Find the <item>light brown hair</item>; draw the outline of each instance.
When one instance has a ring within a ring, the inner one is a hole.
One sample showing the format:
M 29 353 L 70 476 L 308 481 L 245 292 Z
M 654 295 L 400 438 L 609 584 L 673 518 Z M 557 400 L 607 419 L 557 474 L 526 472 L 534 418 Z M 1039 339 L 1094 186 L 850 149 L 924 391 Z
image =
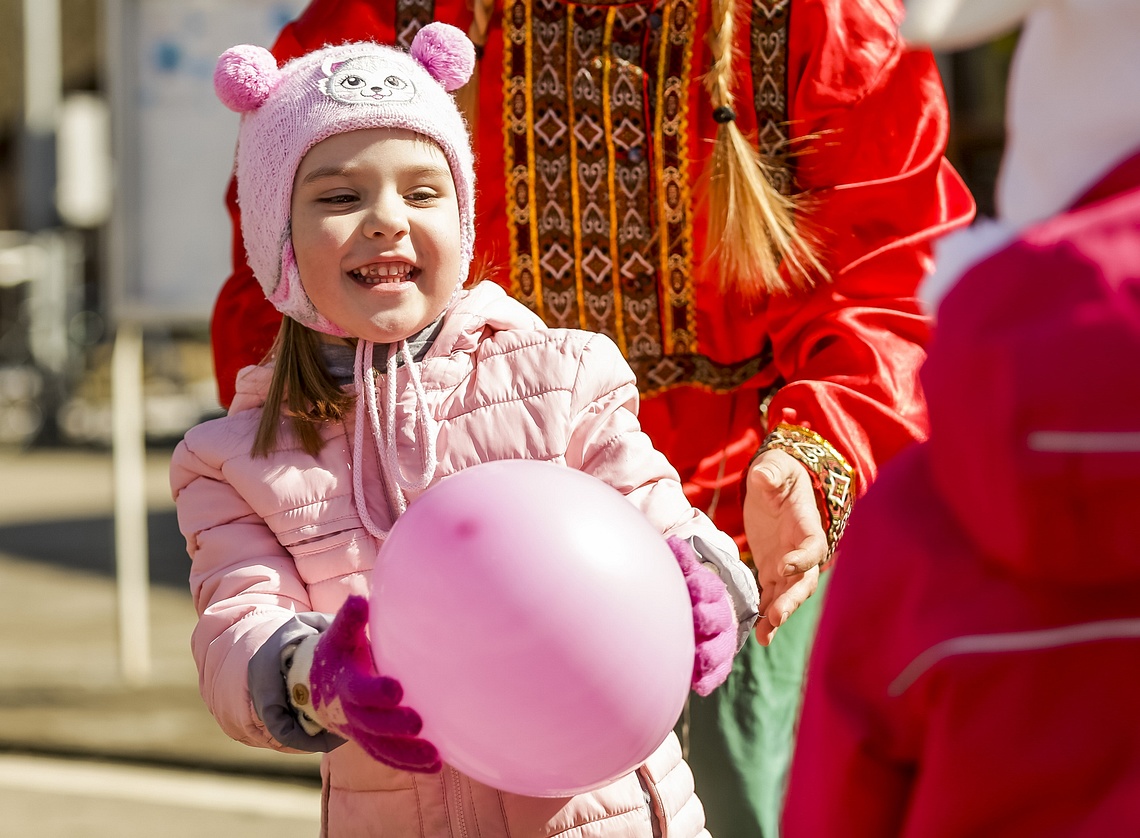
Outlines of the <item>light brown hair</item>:
M 342 420 L 353 407 L 355 400 L 351 392 L 341 388 L 331 376 L 321 353 L 321 336 L 287 316 L 282 319 L 282 324 L 270 353 L 274 363 L 269 389 L 251 452 L 254 457 L 267 457 L 277 446 L 283 416 L 289 423 L 305 451 L 315 457 L 323 445 L 319 429 L 324 422 Z

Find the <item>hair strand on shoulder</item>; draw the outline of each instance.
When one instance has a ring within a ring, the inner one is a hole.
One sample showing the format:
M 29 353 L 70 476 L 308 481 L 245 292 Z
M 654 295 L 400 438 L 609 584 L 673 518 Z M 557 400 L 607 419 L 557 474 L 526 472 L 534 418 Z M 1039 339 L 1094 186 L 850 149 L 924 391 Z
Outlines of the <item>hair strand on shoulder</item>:
M 327 421 L 338 421 L 346 417 L 354 404 L 354 397 L 335 382 L 329 373 L 321 354 L 321 339 L 315 332 L 286 315 L 271 352 L 275 364 L 252 450 L 253 457 L 265 457 L 276 449 L 283 416 L 287 417 L 303 449 L 313 457 L 319 453 L 323 444 L 319 427 Z

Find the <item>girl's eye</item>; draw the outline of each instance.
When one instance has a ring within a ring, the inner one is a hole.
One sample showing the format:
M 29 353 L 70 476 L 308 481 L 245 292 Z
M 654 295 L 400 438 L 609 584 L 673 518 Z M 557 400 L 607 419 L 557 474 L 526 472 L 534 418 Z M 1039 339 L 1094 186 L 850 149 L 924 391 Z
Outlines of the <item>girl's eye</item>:
M 320 203 L 335 205 L 344 205 L 352 203 L 356 200 L 356 196 L 349 194 L 338 194 L 336 195 L 326 196 L 319 199 Z
M 438 195 L 432 190 L 428 190 L 418 190 L 411 193 L 407 196 L 408 200 L 414 203 L 426 203 L 435 199 Z

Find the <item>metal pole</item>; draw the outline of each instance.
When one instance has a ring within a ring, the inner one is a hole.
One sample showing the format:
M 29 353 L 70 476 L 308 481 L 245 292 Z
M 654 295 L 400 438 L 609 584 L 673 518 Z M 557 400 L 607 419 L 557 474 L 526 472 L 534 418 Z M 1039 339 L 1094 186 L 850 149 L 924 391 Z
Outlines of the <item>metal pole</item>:
M 24 86 L 24 117 L 21 150 L 21 202 L 25 229 L 37 231 L 58 226 L 54 203 L 55 177 L 55 140 L 62 94 L 62 70 L 61 17 L 59 0 L 23 0 Z
M 61 41 L 61 21 L 59 0 L 23 0 L 25 54 L 24 65 L 25 126 L 31 131 L 48 134 L 54 133 L 62 94 Z
M 112 428 L 116 571 L 118 603 L 120 670 L 126 682 L 137 685 L 147 682 L 151 676 L 149 617 L 149 583 L 143 381 L 143 330 L 140 323 L 122 312 L 126 276 L 131 265 L 126 233 L 130 201 L 122 200 L 132 192 L 127 181 L 131 169 L 122 162 L 131 158 L 130 138 L 126 126 L 129 77 L 125 32 L 129 19 L 122 0 L 105 0 L 104 10 L 108 84 L 111 109 L 115 189 L 110 222 L 106 234 L 106 271 L 111 297 L 111 314 L 116 324 L 112 361 Z
M 143 333 L 138 323 L 124 320 L 118 324 L 112 355 L 112 410 L 113 478 L 115 498 L 115 539 L 119 624 L 119 641 L 121 672 L 126 682 L 137 685 L 148 682 L 151 674 L 149 631 L 149 582 L 144 420 L 143 415 Z

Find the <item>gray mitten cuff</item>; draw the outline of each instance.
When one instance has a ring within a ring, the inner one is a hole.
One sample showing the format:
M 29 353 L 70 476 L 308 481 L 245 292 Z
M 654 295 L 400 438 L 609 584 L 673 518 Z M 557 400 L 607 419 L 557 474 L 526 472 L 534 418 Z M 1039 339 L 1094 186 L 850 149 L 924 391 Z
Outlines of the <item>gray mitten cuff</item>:
M 759 617 L 759 592 L 756 580 L 750 568 L 740 560 L 738 554 L 726 551 L 700 536 L 694 534 L 687 539 L 702 563 L 716 573 L 725 584 L 738 622 L 736 651 L 740 650 L 748 640 Z
M 303 640 L 321 634 L 331 623 L 334 615 L 318 612 L 302 612 L 294 615 L 273 634 L 251 658 L 248 669 L 248 685 L 254 708 L 270 735 L 281 744 L 294 749 L 309 752 L 328 752 L 344 743 L 344 739 L 320 728 L 309 720 L 302 721 L 291 698 L 287 681 L 294 653 Z
M 316 735 L 327 728 L 320 718 L 313 701 L 310 674 L 313 664 L 316 647 L 322 635 L 314 634 L 293 645 L 285 655 L 284 664 L 287 671 L 286 678 L 287 691 L 292 706 L 303 729 L 311 735 Z

